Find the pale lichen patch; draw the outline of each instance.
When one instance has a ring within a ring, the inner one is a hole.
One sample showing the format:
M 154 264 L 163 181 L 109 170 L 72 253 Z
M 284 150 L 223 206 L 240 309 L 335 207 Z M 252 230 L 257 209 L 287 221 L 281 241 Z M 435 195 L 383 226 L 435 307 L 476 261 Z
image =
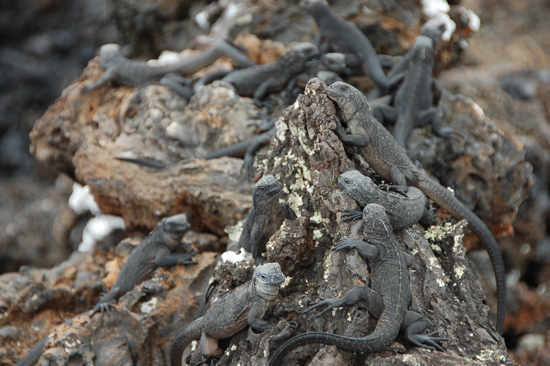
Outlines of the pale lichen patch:
M 289 284 L 293 277 L 290 276 L 286 276 L 285 281 L 280 286 L 280 288 L 285 288 Z
M 332 259 L 332 251 L 329 251 L 325 257 L 324 262 L 324 270 L 323 277 L 325 281 L 328 281 L 329 274 L 330 274 Z

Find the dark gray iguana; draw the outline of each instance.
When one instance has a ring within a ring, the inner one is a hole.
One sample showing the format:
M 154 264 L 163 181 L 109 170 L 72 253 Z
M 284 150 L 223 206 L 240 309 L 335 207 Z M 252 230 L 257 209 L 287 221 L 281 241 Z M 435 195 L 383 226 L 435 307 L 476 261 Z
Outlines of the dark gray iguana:
M 296 100 L 297 95 L 293 93 L 293 89 L 297 86 L 303 89 L 309 80 L 314 77 L 321 79 L 325 84 L 329 85 L 337 81 L 343 81 L 338 75 L 343 73 L 346 70 L 345 55 L 340 53 L 326 53 L 319 59 L 314 59 L 309 61 L 305 64 L 303 72 L 292 78 L 285 89 L 285 100 L 287 104 L 291 104 Z
M 198 252 L 193 252 L 182 254 L 174 254 L 175 251 L 180 248 L 180 243 L 184 234 L 189 230 L 190 226 L 184 214 L 180 214 L 163 219 L 159 222 L 157 226 L 130 254 L 122 267 L 118 276 L 114 284 L 109 292 L 102 296 L 94 308 L 94 312 L 102 312 L 109 311 L 109 307 L 114 307 L 114 303 L 122 296 L 132 289 L 138 284 L 147 279 L 154 271 L 158 267 L 170 267 L 179 264 L 197 264 L 191 258 Z
M 211 48 L 196 56 L 186 58 L 182 58 L 177 62 L 162 66 L 150 66 L 144 61 L 136 61 L 125 58 L 122 54 L 120 46 L 116 44 L 110 44 L 104 45 L 100 48 L 99 55 L 100 64 L 105 70 L 99 81 L 89 86 L 85 86 L 83 90 L 87 92 L 91 91 L 106 84 L 112 80 L 126 86 L 135 87 L 151 83 L 160 82 L 176 89 L 180 94 L 187 93 L 185 96 L 188 100 L 191 96 L 191 90 L 183 91 L 178 88 L 177 82 L 182 80 L 172 75 L 186 76 L 190 75 L 208 66 L 223 55 L 227 55 L 244 67 L 248 67 L 255 64 L 236 48 L 226 41 L 222 39 L 217 39 Z
M 113 302 L 117 300 L 126 293 L 134 288 L 134 286 L 147 279 L 157 267 L 169 267 L 178 264 L 196 264 L 190 259 L 197 253 L 175 254 L 171 253 L 179 248 L 181 239 L 188 230 L 190 226 L 184 214 L 179 214 L 161 220 L 153 232 L 148 235 L 131 253 L 124 264 L 111 290 L 100 299 L 90 314 L 91 317 L 95 312 L 109 312 L 109 308 L 114 306 Z M 28 355 L 19 361 L 16 366 L 27 366 L 34 365 L 41 356 L 48 337 L 46 337 L 31 350 Z
M 306 312 L 319 307 L 328 306 L 317 316 L 320 316 L 333 308 L 345 305 L 350 306 L 362 301 L 372 315 L 379 320 L 373 333 L 361 338 L 356 338 L 321 332 L 305 333 L 292 338 L 280 347 L 270 361 L 269 366 L 282 364 L 283 359 L 288 352 L 303 345 L 319 343 L 333 345 L 350 352 L 375 352 L 388 348 L 402 329 L 405 338 L 416 346 L 444 351 L 435 341 L 444 341 L 448 339 L 434 337 L 438 332 L 423 334 L 430 325 L 429 320 L 423 316 L 407 309 L 412 299 L 408 266 L 413 262 L 396 238 L 384 208 L 376 204 L 368 204 L 363 211 L 363 241 L 345 237 L 334 246 L 332 250 L 355 249 L 369 263 L 371 288 L 364 286 L 358 286 L 348 292 L 341 298 L 329 299 L 313 303 Z
M 218 340 L 232 336 L 249 325 L 257 332 L 262 332 L 272 327 L 270 323 L 262 319 L 266 311 L 273 303 L 278 294 L 279 286 L 286 280 L 278 263 L 267 263 L 255 269 L 251 280 L 228 293 L 219 300 L 211 305 L 204 316 L 197 319 L 179 333 L 174 339 L 170 348 L 171 366 L 181 366 L 183 353 L 186 347 L 194 340 L 200 339 L 200 347 L 201 353 L 206 359 L 221 355 L 223 351 L 218 346 Z
M 253 97 L 255 103 L 259 108 L 268 105 L 264 100 L 268 94 L 282 90 L 292 78 L 294 76 L 302 72 L 307 61 L 319 53 L 318 49 L 315 45 L 306 42 L 299 43 L 292 47 L 276 61 L 267 64 L 254 66 L 244 69 L 231 72 L 221 80 L 228 82 L 234 86 L 236 91 L 240 96 Z
M 297 216 L 292 209 L 286 204 L 278 202 L 278 195 L 281 190 L 282 186 L 271 174 L 265 176 L 254 185 L 252 193 L 253 199 L 253 204 L 245 221 L 238 245 L 239 246 L 252 253 L 256 264 L 262 263 L 263 259 L 261 254 L 266 251 L 266 244 L 274 233 L 278 230 L 285 219 L 295 220 Z
M 367 37 L 358 29 L 356 25 L 341 18 L 333 12 L 325 0 L 302 0 L 299 5 L 308 10 L 315 19 L 319 27 L 319 30 L 317 46 L 319 47 L 321 38 L 328 42 L 335 52 L 344 53 L 346 65 L 350 68 L 356 68 L 361 70 L 364 74 L 368 75 L 381 90 L 385 92 L 390 88 L 390 81 L 384 73 L 376 52 Z
M 357 89 L 343 82 L 337 82 L 328 87 L 327 94 L 339 107 L 339 119 L 335 116 L 337 127 L 335 132 L 342 141 L 358 148 L 359 152 L 372 169 L 385 180 L 396 185 L 395 189 L 406 193 L 409 185 L 416 187 L 422 191 L 430 198 L 445 209 L 454 217 L 458 219 L 467 219 L 470 230 L 475 233 L 487 250 L 491 260 L 495 274 L 497 286 L 498 301 L 497 322 L 496 329 L 501 335 L 506 309 L 506 295 L 505 268 L 501 253 L 497 243 L 491 232 L 481 220 L 445 188 L 430 178 L 413 164 L 404 150 L 387 130 L 371 115 L 369 106 L 365 96 Z M 347 124 L 350 134 L 345 134 L 340 121 Z
M 420 36 L 425 36 L 431 39 L 433 43 L 434 52 L 435 52 L 447 27 L 444 21 L 440 18 L 433 18 L 429 20 L 421 27 Z M 411 49 L 402 57 L 400 61 L 394 64 L 392 60 L 392 68 L 387 75 L 390 79 L 408 70 L 413 58 L 413 50 Z M 366 99 L 371 100 L 381 96 L 380 90 L 376 90 Z M 379 55 L 380 59 L 384 59 L 386 63 L 390 63 L 388 59 L 393 57 L 385 55 Z
M 427 198 L 420 190 L 414 187 L 409 187 L 405 194 L 384 190 L 375 185 L 373 181 L 356 170 L 352 170 L 341 174 L 338 180 L 338 185 L 354 198 L 361 207 L 365 207 L 368 203 L 376 203 L 384 207 L 392 225 L 395 230 L 400 230 L 410 227 L 418 222 L 423 216 L 427 216 L 426 209 Z M 363 212 L 354 210 L 347 210 L 342 216 L 344 221 L 357 220 L 363 218 Z
M 400 74 L 404 78 L 392 97 L 391 106 L 379 105 L 376 109 L 374 115 L 383 125 L 387 126 L 389 122 L 395 122 L 393 134 L 399 145 L 406 149 L 408 137 L 414 126 L 420 127 L 431 123 L 433 133 L 437 136 L 444 138 L 449 138 L 458 133 L 451 128 L 441 128 L 441 112 L 432 105 L 437 104 L 442 93 L 442 88 L 433 76 L 434 54 L 433 41 L 425 36 L 418 36 L 415 41 L 412 52 L 412 57 L 407 70 Z

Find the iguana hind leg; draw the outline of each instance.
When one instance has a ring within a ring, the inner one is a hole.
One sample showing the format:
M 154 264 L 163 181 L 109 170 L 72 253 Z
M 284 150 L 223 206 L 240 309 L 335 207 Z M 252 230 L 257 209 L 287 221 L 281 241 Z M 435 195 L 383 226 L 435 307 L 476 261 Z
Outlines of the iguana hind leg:
M 430 321 L 425 317 L 413 311 L 408 311 L 402 324 L 401 328 L 404 334 L 405 338 L 416 346 L 434 350 L 445 351 L 440 345 L 435 342 L 439 341 L 448 341 L 448 338 L 434 337 L 440 332 L 432 332 L 427 334 L 423 334 L 431 325 Z

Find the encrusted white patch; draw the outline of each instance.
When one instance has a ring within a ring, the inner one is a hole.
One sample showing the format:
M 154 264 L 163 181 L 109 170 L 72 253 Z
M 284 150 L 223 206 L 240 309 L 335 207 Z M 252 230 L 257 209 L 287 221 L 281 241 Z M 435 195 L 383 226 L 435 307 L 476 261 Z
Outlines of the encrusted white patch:
M 472 108 L 476 116 L 479 120 L 484 120 L 486 117 L 483 110 L 482 109 L 479 105 L 472 100 L 471 102 Z
M 425 16 L 431 19 L 438 19 L 442 21 L 446 25 L 446 29 L 440 38 L 448 42 L 456 28 L 456 25 L 447 14 L 450 9 L 449 4 L 444 0 L 422 0 L 423 12 Z
M 436 17 L 440 13 L 446 13 L 450 10 L 450 6 L 447 1 L 443 0 L 421 0 L 423 12 L 427 17 L 432 18 Z
M 199 12 L 195 17 L 195 21 L 200 28 L 205 30 L 209 28 L 210 26 L 210 22 L 209 24 L 208 17 L 209 15 L 207 11 L 201 11 L 203 12 Z
M 76 214 L 81 215 L 89 211 L 95 216 L 100 215 L 101 212 L 93 196 L 90 192 L 89 186 L 82 186 L 77 183 L 73 183 L 73 191 L 69 199 L 68 204 L 69 206 Z
M 313 232 L 312 239 L 316 241 L 317 240 L 323 237 L 323 232 L 319 229 L 314 229 Z M 316 242 L 316 246 L 318 245 Z
M 494 360 L 494 356 L 495 354 L 494 350 L 488 348 L 486 349 L 482 349 L 480 354 L 476 356 L 476 358 L 482 361 L 487 361 Z
M 456 278 L 458 279 L 462 278 L 465 272 L 466 272 L 466 268 L 462 266 L 458 266 L 460 267 L 456 267 L 454 270 Z
M 403 358 L 403 362 L 408 365 L 418 366 L 422 366 L 422 365 L 416 355 L 406 354 L 404 354 L 402 358 Z
M 147 61 L 147 65 L 154 67 L 164 66 L 177 63 L 181 59 L 181 55 L 179 53 L 165 50 L 160 54 L 158 59 L 152 59 Z
M 282 142 L 286 141 L 285 140 L 285 135 L 288 128 L 286 122 L 285 124 L 282 117 L 275 122 L 275 123 L 277 139 Z
M 198 349 L 199 345 L 198 341 L 194 340 L 191 343 L 191 350 L 192 352 Z
M 444 13 L 439 13 L 436 18 L 440 19 L 445 23 L 446 27 L 446 28 L 445 32 L 441 35 L 441 39 L 445 41 L 449 41 L 456 28 L 456 25 L 454 21 L 450 18 L 448 14 Z
M 329 251 L 325 257 L 324 262 L 324 270 L 323 277 L 325 281 L 328 281 L 329 273 L 330 275 L 331 265 L 331 260 L 333 252 L 331 251 Z
M 240 247 L 240 251 L 237 253 L 233 251 L 228 251 L 224 252 L 221 256 L 223 262 L 236 263 L 249 260 L 252 258 L 252 254 L 248 252 L 244 249 Z
M 478 32 L 480 27 L 480 19 L 478 15 L 471 10 L 463 7 L 461 7 L 461 12 L 467 16 L 469 21 L 468 24 L 469 28 L 474 32 Z
M 79 245 L 78 251 L 85 252 L 92 250 L 97 242 L 104 240 L 111 232 L 117 229 L 125 229 L 123 218 L 109 215 L 100 215 L 102 216 L 95 217 L 89 220 L 84 229 L 82 241 Z
M 140 310 L 142 313 L 149 314 L 155 307 L 158 302 L 157 298 L 155 297 L 154 297 L 150 300 L 140 305 Z
M 292 277 L 288 276 L 287 277 L 286 275 L 285 280 L 280 286 L 280 288 L 285 288 L 289 284 L 292 279 Z
M 232 226 L 226 226 L 224 229 L 224 233 L 225 231 L 228 235 L 229 240 L 234 242 L 238 242 L 240 238 L 245 220 L 240 220 L 236 225 Z

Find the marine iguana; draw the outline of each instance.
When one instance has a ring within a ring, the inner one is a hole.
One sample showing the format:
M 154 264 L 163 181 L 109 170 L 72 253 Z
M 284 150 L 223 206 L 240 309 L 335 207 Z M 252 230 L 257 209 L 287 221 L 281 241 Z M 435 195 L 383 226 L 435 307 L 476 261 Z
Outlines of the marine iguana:
M 236 48 L 226 41 L 222 39 L 217 39 L 211 48 L 196 56 L 182 59 L 175 63 L 162 66 L 150 66 L 144 61 L 135 61 L 123 57 L 120 46 L 116 44 L 110 44 L 104 45 L 100 48 L 99 55 L 100 64 L 105 70 L 99 81 L 83 88 L 83 92 L 89 92 L 97 88 L 105 85 L 112 80 L 126 86 L 135 87 L 142 85 L 161 81 L 174 80 L 181 81 L 176 78 L 171 76 L 164 78 L 168 75 L 177 73 L 183 76 L 190 75 L 198 71 L 211 64 L 221 56 L 226 55 L 245 67 L 253 66 L 255 64 Z
M 396 64 L 394 57 L 386 55 L 379 55 L 380 62 L 386 65 L 390 64 L 390 70 L 387 75 L 388 78 L 392 79 L 392 82 L 396 82 L 394 78 L 408 70 L 412 61 L 413 55 L 413 49 L 410 49 Z M 434 54 L 435 53 L 443 35 L 447 28 L 445 22 L 440 18 L 433 18 L 424 23 L 422 27 L 421 26 L 420 36 L 425 36 L 431 39 L 433 43 Z M 384 94 L 380 89 L 377 88 L 368 95 L 367 99 L 370 101 L 380 97 Z M 435 78 L 434 81 L 437 92 L 443 89 L 439 84 Z M 437 106 L 439 95 L 434 93 L 434 99 L 433 104 Z
M 278 194 L 281 190 L 282 186 L 271 174 L 265 176 L 254 185 L 252 193 L 253 199 L 253 204 L 247 217 L 239 240 L 238 247 L 242 247 L 253 255 L 255 263 L 259 265 L 263 260 L 261 253 L 266 252 L 266 244 L 274 233 L 278 230 L 285 219 L 295 220 L 297 217 L 293 210 L 286 204 L 278 203 Z
M 404 79 L 392 97 L 391 106 L 385 105 L 379 105 L 376 109 L 374 115 L 383 126 L 390 122 L 395 122 L 393 134 L 400 147 L 406 148 L 408 138 L 413 127 L 431 124 L 433 133 L 437 136 L 444 138 L 449 138 L 458 133 L 450 128 L 441 128 L 441 112 L 432 105 L 438 101 L 442 91 L 436 89 L 439 85 L 433 76 L 434 54 L 433 41 L 425 36 L 418 36 L 415 41 L 409 67 L 402 75 Z
M 328 306 L 317 316 L 320 316 L 333 308 L 345 305 L 350 306 L 362 301 L 372 315 L 379 319 L 373 334 L 360 338 L 356 338 L 321 332 L 305 333 L 294 337 L 281 346 L 270 361 L 269 366 L 282 364 L 283 359 L 288 352 L 303 345 L 319 343 L 334 345 L 343 350 L 354 352 L 374 352 L 388 348 L 402 329 L 405 338 L 416 346 L 444 351 L 435 341 L 443 341 L 448 339 L 434 337 L 438 332 L 423 334 L 430 325 L 429 320 L 421 315 L 407 309 L 412 299 L 408 266 L 412 263 L 411 257 L 406 253 L 396 238 L 384 208 L 377 204 L 368 204 L 363 211 L 363 241 L 350 238 L 343 238 L 331 250 L 355 249 L 367 261 L 371 270 L 371 288 L 364 286 L 355 287 L 341 298 L 329 299 L 313 303 L 306 312 L 322 306 Z
M 325 84 L 329 85 L 337 81 L 343 81 L 338 75 L 343 73 L 346 68 L 345 59 L 345 55 L 340 53 L 326 53 L 319 59 L 314 59 L 307 62 L 304 67 L 304 71 L 292 78 L 285 89 L 285 100 L 287 104 L 291 104 L 296 100 L 297 95 L 293 93 L 293 89 L 297 86 L 303 89 L 309 80 L 314 77 L 321 79 Z
M 319 27 L 318 41 L 316 46 L 320 47 L 321 40 L 325 39 L 335 51 L 344 54 L 346 65 L 350 68 L 356 68 L 361 69 L 364 74 L 368 75 L 381 90 L 386 91 L 389 89 L 391 83 L 384 73 L 376 52 L 367 37 L 358 29 L 356 25 L 341 18 L 333 12 L 325 0 L 302 0 L 299 5 L 308 10 L 315 19 Z
M 496 329 L 501 335 L 506 309 L 506 294 L 505 267 L 499 247 L 491 232 L 479 218 L 447 190 L 416 167 L 409 158 L 404 150 L 387 130 L 371 115 L 369 106 L 365 96 L 359 90 L 343 82 L 337 82 L 328 87 L 327 94 L 338 106 L 340 118 L 334 116 L 337 126 L 335 133 L 343 142 L 359 148 L 359 152 L 372 169 L 385 180 L 396 185 L 394 189 L 407 192 L 409 184 L 421 190 L 430 198 L 445 209 L 454 217 L 458 219 L 466 219 L 470 229 L 480 240 L 487 250 L 491 260 L 495 274 L 497 286 L 498 301 L 497 322 Z M 351 134 L 345 134 L 344 130 L 339 121 L 346 123 Z
M 181 366 L 183 353 L 186 347 L 194 340 L 200 339 L 200 347 L 201 353 L 206 359 L 221 355 L 223 351 L 218 346 L 218 340 L 232 336 L 249 325 L 256 332 L 262 332 L 274 326 L 262 318 L 266 311 L 273 303 L 278 294 L 279 286 L 286 280 L 278 263 L 267 263 L 255 269 L 251 280 L 233 290 L 211 305 L 204 316 L 197 319 L 179 333 L 174 339 L 170 348 L 170 358 L 172 366 Z
M 253 97 L 255 104 L 259 107 L 270 105 L 264 101 L 268 94 L 281 90 L 285 87 L 292 77 L 302 72 L 307 61 L 319 53 L 318 48 L 311 43 L 303 42 L 295 45 L 282 55 L 275 61 L 267 64 L 255 66 L 240 70 L 233 71 L 226 75 L 222 80 L 228 82 L 234 86 L 237 93 L 241 96 Z
M 381 189 L 375 185 L 373 181 L 356 170 L 352 170 L 341 174 L 338 180 L 338 185 L 354 198 L 361 207 L 365 207 L 368 203 L 376 203 L 384 207 L 392 225 L 395 230 L 400 230 L 410 227 L 418 222 L 422 217 L 427 215 L 426 205 L 427 201 L 426 196 L 418 189 L 414 187 L 409 187 L 406 194 L 402 194 Z M 363 218 L 363 212 L 354 210 L 346 210 L 342 217 L 344 221 L 357 220 Z
M 153 232 L 148 235 L 131 253 L 124 264 L 111 290 L 101 298 L 91 312 L 90 316 L 97 312 L 109 312 L 109 307 L 114 307 L 113 302 L 117 300 L 136 285 L 148 278 L 158 266 L 169 267 L 178 264 L 195 264 L 191 259 L 197 252 L 182 254 L 172 254 L 179 246 L 182 237 L 188 231 L 190 226 L 184 214 L 180 214 L 161 220 Z M 48 336 L 39 343 L 22 359 L 15 366 L 27 366 L 34 365 L 42 355 Z M 72 322 L 71 318 L 67 323 Z
M 102 296 L 94 308 L 94 312 L 108 313 L 110 307 L 114 307 L 114 303 L 122 296 L 132 289 L 138 284 L 147 279 L 157 267 L 170 267 L 179 264 L 197 264 L 191 258 L 198 252 L 193 252 L 182 254 L 173 254 L 179 248 L 181 239 L 185 233 L 189 230 L 190 226 L 184 214 L 179 214 L 164 219 L 160 221 L 154 231 L 149 234 L 130 254 L 122 267 L 118 276 L 113 286 L 109 292 Z

